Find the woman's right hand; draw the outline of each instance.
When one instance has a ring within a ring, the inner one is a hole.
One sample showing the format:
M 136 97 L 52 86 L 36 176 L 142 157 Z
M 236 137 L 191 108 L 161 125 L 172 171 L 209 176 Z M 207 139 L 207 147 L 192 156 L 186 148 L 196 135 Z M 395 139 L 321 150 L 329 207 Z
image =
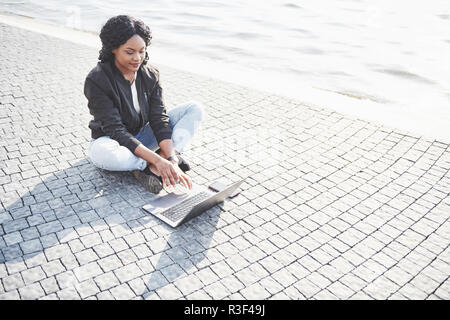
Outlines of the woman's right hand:
M 180 178 L 172 163 L 169 161 L 161 157 L 160 156 L 158 160 L 154 165 L 155 167 L 158 172 L 156 173 L 161 176 L 163 184 L 167 186 L 171 185 L 174 186 L 176 185 L 176 181 L 180 181 Z

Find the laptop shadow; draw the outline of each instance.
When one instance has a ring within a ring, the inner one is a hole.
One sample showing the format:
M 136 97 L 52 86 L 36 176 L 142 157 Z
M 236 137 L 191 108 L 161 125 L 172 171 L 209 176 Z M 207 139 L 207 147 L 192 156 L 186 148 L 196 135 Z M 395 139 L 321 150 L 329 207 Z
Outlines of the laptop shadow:
M 212 263 L 211 259 L 215 259 L 208 252 L 211 246 L 214 233 L 217 229 L 222 203 L 204 212 L 200 215 L 175 228 L 165 225 L 163 227 L 171 231 L 169 237 L 163 249 L 157 254 L 150 258 L 155 269 L 145 277 L 146 287 L 140 295 L 145 299 L 172 299 L 176 298 L 178 289 L 173 287 L 172 284 L 182 277 L 191 275 L 200 270 L 205 266 Z M 161 296 L 161 291 L 167 289 Z M 159 295 L 155 295 L 157 291 Z

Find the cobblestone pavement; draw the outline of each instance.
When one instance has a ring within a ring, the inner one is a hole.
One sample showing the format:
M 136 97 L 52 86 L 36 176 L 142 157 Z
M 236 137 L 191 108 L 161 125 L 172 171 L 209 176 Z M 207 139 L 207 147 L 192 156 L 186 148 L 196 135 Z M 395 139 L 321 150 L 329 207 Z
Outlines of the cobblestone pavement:
M 174 230 L 140 209 L 153 195 L 145 191 L 129 173 L 107 172 L 95 168 L 86 157 L 91 133 L 87 127 L 90 117 L 82 90 L 85 75 L 97 62 L 97 50 L 39 34 L 0 24 L 0 207 L 0 299 L 449 299 L 450 179 L 450 152 L 448 144 L 381 126 L 334 112 L 324 106 L 305 106 L 294 100 L 160 66 L 168 109 L 191 99 L 204 103 L 208 115 L 202 130 L 186 155 L 193 167 L 191 177 L 200 184 L 226 177 L 225 183 L 248 177 L 239 196 L 216 207 Z

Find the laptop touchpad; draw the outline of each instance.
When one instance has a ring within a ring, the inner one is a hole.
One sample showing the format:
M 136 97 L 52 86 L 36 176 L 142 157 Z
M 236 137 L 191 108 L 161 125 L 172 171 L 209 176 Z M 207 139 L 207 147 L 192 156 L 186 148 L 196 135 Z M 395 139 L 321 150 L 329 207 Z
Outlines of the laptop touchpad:
M 151 212 L 155 213 L 163 210 L 173 206 L 186 199 L 206 189 L 202 186 L 193 184 L 193 188 L 191 189 L 189 193 L 184 194 L 180 194 L 170 193 L 159 197 L 153 200 L 143 207 L 145 209 Z

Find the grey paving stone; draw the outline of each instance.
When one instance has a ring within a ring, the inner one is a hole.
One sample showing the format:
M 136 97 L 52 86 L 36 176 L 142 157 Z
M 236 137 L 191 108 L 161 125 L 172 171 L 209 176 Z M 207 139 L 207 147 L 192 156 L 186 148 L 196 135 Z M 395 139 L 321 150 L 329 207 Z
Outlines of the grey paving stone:
M 439 286 L 434 293 L 434 296 L 440 299 L 442 299 L 446 300 L 449 298 L 450 294 L 450 281 L 448 280 L 447 280 Z
M 24 229 L 28 227 L 28 224 L 26 219 L 25 218 L 21 218 L 19 219 L 6 222 L 3 223 L 3 227 L 6 233 L 11 234 L 9 233 L 13 234 L 15 231 L 19 231 Z
M 230 275 L 234 273 L 233 269 L 231 269 L 229 265 L 224 261 L 220 261 L 216 263 L 212 265 L 211 264 L 211 269 L 219 278 L 223 278 Z
M 91 262 L 91 263 L 84 265 L 81 266 L 74 269 L 74 273 L 77 278 L 80 282 L 85 280 L 90 279 L 102 273 L 102 271 L 99 266 L 96 262 Z
M 375 299 L 379 300 L 383 300 L 389 297 L 391 294 L 399 289 L 399 286 L 385 277 L 384 276 L 380 276 L 380 277 L 376 279 L 363 289 L 363 291 Z
M 255 283 L 241 290 L 240 292 L 245 299 L 250 300 L 262 300 L 266 299 L 270 297 L 270 293 L 266 290 L 258 283 Z
M 215 273 L 209 268 L 205 268 L 201 270 L 195 273 L 195 274 L 200 280 L 204 285 L 207 285 L 219 280 L 219 279 Z
M 79 213 L 77 215 L 81 222 L 82 223 L 87 223 L 95 221 L 99 219 L 99 217 L 96 212 L 95 210 L 88 210 L 90 211 L 86 211 Z
M 27 265 L 25 263 L 23 259 L 14 259 L 16 260 L 8 261 L 7 261 L 5 265 L 8 273 L 10 275 L 15 273 L 20 272 L 27 269 Z
M 252 243 L 247 240 L 250 235 L 251 234 L 245 233 L 244 236 L 239 236 L 230 240 L 230 242 L 234 247 L 239 248 L 241 249 L 239 250 L 246 250 L 252 246 Z
M 212 298 L 203 290 L 197 290 L 199 291 L 195 291 L 195 292 L 188 295 L 186 297 L 187 300 L 212 300 Z M 0 297 L 1 299 L 1 295 Z
M 182 247 L 187 253 L 191 255 L 191 256 L 204 251 L 205 250 L 203 246 L 197 241 L 196 240 L 192 240 L 182 246 Z
M 102 240 L 99 234 L 97 233 L 91 233 L 93 234 L 86 235 L 80 238 L 81 241 L 86 248 L 90 248 L 99 244 L 102 243 Z
M 124 236 L 124 239 L 130 247 L 133 247 L 146 242 L 145 238 L 144 237 L 141 233 L 135 233 L 128 235 Z
M 127 224 L 126 223 L 122 223 L 124 224 L 117 225 L 110 228 L 110 229 L 115 236 L 116 237 L 123 237 L 123 236 L 131 234 L 131 232 Z
M 100 235 L 102 239 L 103 242 L 105 243 L 110 241 L 114 239 L 114 235 L 112 234 L 110 230 L 102 230 L 101 232 L 100 230 Z
M 45 254 L 47 258 L 49 261 L 62 258 L 63 257 L 71 253 L 70 247 L 66 244 L 58 244 L 60 245 L 55 245 L 45 249 Z
M 215 263 L 224 259 L 224 256 L 215 248 L 209 248 L 206 252 L 206 258 L 211 264 Z
M 269 276 L 260 281 L 259 284 L 272 295 L 276 294 L 283 290 L 284 288 L 281 284 L 276 281 L 273 277 Z
M 34 214 L 31 216 L 26 218 L 28 223 L 30 226 L 34 226 L 39 225 L 44 223 L 45 221 L 42 215 L 40 214 Z
M 69 287 L 59 291 L 56 293 L 59 299 L 64 300 L 80 300 L 81 298 L 74 287 Z
M 426 293 L 429 294 L 433 293 L 436 289 L 436 288 L 440 287 L 440 283 L 428 277 L 427 275 L 423 274 L 419 274 L 410 281 L 409 283 L 414 286 Z
M 105 221 L 110 227 L 124 223 L 125 221 L 121 215 L 117 213 L 115 214 L 109 215 L 105 217 Z
M 18 243 L 22 242 L 23 240 L 21 235 L 20 232 L 16 231 L 17 232 L 9 233 L 3 236 L 3 240 L 4 240 L 7 246 L 11 246 Z
M 60 289 L 57 282 L 55 277 L 50 277 L 45 279 L 40 282 L 41 286 L 45 292 L 46 295 L 51 295 L 49 294 L 55 293 Z M 57 299 L 57 297 L 55 294 L 55 299 Z
M 339 298 L 337 297 L 329 291 L 326 289 L 324 289 L 318 293 L 315 295 L 314 295 L 313 299 L 320 300 L 336 300 Z
M 288 300 L 291 298 L 288 295 L 283 292 L 280 292 L 274 295 L 269 298 L 271 300 Z
M 165 252 L 173 261 L 178 262 L 187 258 L 189 258 L 190 255 L 182 248 L 184 247 L 177 246 L 179 247 L 174 247 L 165 251 Z
M 115 274 L 120 281 L 122 283 L 127 282 L 130 280 L 140 277 L 143 273 L 139 267 L 134 263 L 131 263 L 115 270 L 114 271 Z
M 157 270 L 159 270 L 169 265 L 173 264 L 173 262 L 169 256 L 167 254 L 163 252 L 163 253 L 152 255 L 154 256 L 149 257 L 149 259 L 151 263 L 155 268 Z
M 73 254 L 75 254 L 81 251 L 85 250 L 85 247 L 80 240 L 81 239 L 76 238 L 69 241 L 68 244 Z
M 63 228 L 63 227 L 59 221 L 53 221 L 40 225 L 37 226 L 37 227 L 41 235 L 46 235 L 48 234 L 57 232 L 62 230 Z
M 94 281 L 95 280 L 90 279 L 80 283 L 77 287 L 77 290 L 79 294 L 82 299 L 86 299 L 88 297 L 93 296 L 100 292 L 100 289 L 99 289 Z
M 403 286 L 410 281 L 414 277 L 411 274 L 403 270 L 397 266 L 395 266 L 390 269 L 386 271 L 383 275 L 390 280 L 400 286 Z
M 149 273 L 154 271 L 155 270 L 152 264 L 149 259 L 140 259 L 137 263 L 138 267 L 141 269 L 144 274 L 149 274 Z
M 1 212 L 0 215 L 0 223 L 7 223 L 7 222 L 12 220 L 13 219 L 11 215 L 7 212 Z
M 42 267 L 47 277 L 50 277 L 61 273 L 66 271 L 66 270 L 62 263 L 58 260 L 54 260 L 54 261 L 49 262 L 42 265 Z
M 168 284 L 168 282 L 167 280 L 160 271 L 157 270 L 152 273 L 149 280 L 146 283 L 147 287 L 149 291 L 153 291 L 154 290 L 162 287 Z
M 251 263 L 253 263 L 260 260 L 265 257 L 266 257 L 266 255 L 262 250 L 255 246 L 253 246 L 249 248 L 242 251 L 242 253 L 241 253 L 245 258 L 247 260 Z
M 76 257 L 78 262 L 82 265 L 86 264 L 88 263 L 99 259 L 98 255 L 97 255 L 93 249 L 89 248 L 90 249 L 86 249 L 77 253 L 75 253 L 75 257 Z
M 256 274 L 253 269 L 249 266 L 235 273 L 236 278 L 245 285 L 247 286 L 252 284 L 258 281 L 263 277 L 266 275 L 264 273 L 260 274 Z
M 230 294 L 230 293 L 226 287 L 219 281 L 216 282 L 211 284 L 205 287 L 204 289 L 209 296 L 216 300 L 223 299 Z
M 243 269 L 250 265 L 250 263 L 244 258 L 240 254 L 236 254 L 225 260 L 227 263 L 235 272 Z
M 38 252 L 40 253 L 34 253 L 26 255 L 23 256 L 24 262 L 27 268 L 30 268 L 41 265 L 49 261 L 46 258 L 44 253 L 42 252 Z
M 224 242 L 226 243 L 222 243 L 216 246 L 216 248 L 220 253 L 226 257 L 230 257 L 238 253 L 239 251 L 237 248 L 230 243 L 228 242 Z
M 173 264 L 163 268 L 160 270 L 165 277 L 169 282 L 173 282 L 176 279 L 183 275 L 184 275 L 185 271 L 177 264 Z
M 143 300 L 143 299 L 142 295 L 148 292 L 146 285 L 146 283 L 142 278 L 136 278 L 130 281 L 128 281 L 128 284 L 136 296 L 137 297 L 135 297 L 131 299 Z
M 298 291 L 302 295 L 308 299 L 309 299 L 322 290 L 317 286 L 313 283 L 305 278 L 303 278 L 297 282 L 293 285 Z
M 297 278 L 293 275 L 286 269 L 284 268 L 272 274 L 271 277 L 273 278 L 284 287 L 288 287 L 293 284 L 297 281 Z
M 77 258 L 73 255 L 72 254 L 64 256 L 60 259 L 61 261 L 61 262 L 67 270 L 70 270 L 75 269 L 75 268 L 80 266 L 80 265 L 76 259 Z
M 362 291 L 359 291 L 350 297 L 349 300 L 374 300 L 374 298 L 373 298 L 367 294 Z
M 99 258 L 103 258 L 114 253 L 114 251 L 111 246 L 107 243 L 101 243 L 101 244 L 94 246 L 93 249 Z
M 123 264 L 125 265 L 129 264 L 138 260 L 138 259 L 135 253 L 131 249 L 127 249 L 118 253 L 117 255 Z
M 34 283 L 22 288 L 19 288 L 19 293 L 22 300 L 35 300 L 44 296 L 45 294 L 44 290 L 42 288 L 39 283 Z
M 95 283 L 97 284 L 101 291 L 107 290 L 120 284 L 120 282 L 117 278 L 113 272 L 106 272 L 108 273 L 103 273 L 98 276 L 94 278 Z
M 24 241 L 26 241 L 34 239 L 39 238 L 39 233 L 36 227 L 30 227 L 20 231 L 21 234 Z
M 100 300 L 115 300 L 115 299 L 109 291 L 103 291 L 97 294 L 97 299 Z
M 173 283 L 181 292 L 184 296 L 187 296 L 195 292 L 204 287 L 204 285 L 196 275 L 192 274 L 184 277 L 180 277 L 173 282 Z
M 166 244 L 167 242 L 163 239 L 156 239 L 147 243 L 147 244 L 154 254 L 159 253 L 166 249 Z
M 19 290 L 13 290 L 15 291 L 11 291 L 4 293 L 0 293 L 0 300 L 19 300 L 20 298 L 18 291 Z
M 115 252 L 117 253 L 124 250 L 129 248 L 125 241 L 121 238 L 117 239 L 115 239 L 108 242 Z
M 420 289 L 408 283 L 403 287 L 398 290 L 398 293 L 402 295 L 406 298 L 410 300 L 422 300 L 426 299 L 427 295 L 427 294 Z
M 5 264 L 0 264 L 0 279 L 8 275 L 8 272 L 7 272 Z
M 78 225 L 75 230 L 77 230 L 76 231 L 80 238 L 81 237 L 94 233 L 94 231 L 91 226 L 87 223 L 83 223 L 85 224 Z
M 118 257 L 117 255 L 111 255 L 97 261 L 101 268 L 102 268 L 103 272 L 109 272 L 109 271 L 117 269 L 123 266 L 122 262 L 121 261 Z
M 28 285 L 32 283 L 37 282 L 41 280 L 46 278 L 46 276 L 44 272 L 40 266 L 25 270 L 21 272 L 22 276 L 23 279 L 26 285 Z
M 267 240 L 263 240 L 263 241 L 257 243 L 256 246 L 257 246 L 264 252 L 269 255 L 270 255 L 279 249 Z M 286 249 L 289 251 L 289 248 Z
M 159 297 L 164 300 L 174 300 L 179 299 L 183 296 L 180 290 L 177 289 L 173 284 L 169 283 L 169 284 L 156 290 L 157 293 Z
M 5 290 L 8 292 L 21 287 L 25 285 L 21 275 L 17 273 L 12 275 L 4 277 L 2 280 L 3 285 Z
M 66 228 L 73 227 L 78 225 L 82 223 L 77 215 L 72 215 L 67 217 L 66 217 L 59 220 L 65 229 Z
M 230 275 L 220 280 L 223 285 L 227 287 L 227 288 L 231 293 L 235 293 L 245 287 L 245 286 L 238 278 L 233 275 Z

